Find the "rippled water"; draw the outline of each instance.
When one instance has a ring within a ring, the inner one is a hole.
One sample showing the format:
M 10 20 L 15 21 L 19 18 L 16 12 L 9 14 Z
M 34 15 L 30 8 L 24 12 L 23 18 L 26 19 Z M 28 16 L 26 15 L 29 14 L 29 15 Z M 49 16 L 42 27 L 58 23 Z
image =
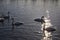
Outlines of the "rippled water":
M 59 25 L 60 26 L 60 0 L 0 0 L 0 17 L 2 14 L 7 15 L 8 10 L 10 12 L 10 20 L 9 20 L 9 23 L 8 20 L 5 20 L 4 23 L 2 24 L 2 23 L 0 23 L 0 40 L 41 40 L 42 39 L 42 36 L 40 32 L 42 31 L 40 29 L 41 29 L 41 24 L 34 21 L 35 18 L 40 18 L 43 15 L 46 16 L 47 14 L 46 14 L 46 10 L 49 10 L 50 13 L 50 19 L 51 19 L 52 24 L 55 25 L 53 27 L 55 27 L 57 31 L 54 33 L 53 40 L 60 40 L 60 31 L 59 30 L 60 29 Z M 15 26 L 15 28 L 14 31 L 12 31 L 12 26 L 11 23 L 12 23 L 11 19 L 13 17 L 15 18 L 15 22 L 23 22 L 25 24 L 21 26 Z M 5 24 L 3 25 L 3 24 Z

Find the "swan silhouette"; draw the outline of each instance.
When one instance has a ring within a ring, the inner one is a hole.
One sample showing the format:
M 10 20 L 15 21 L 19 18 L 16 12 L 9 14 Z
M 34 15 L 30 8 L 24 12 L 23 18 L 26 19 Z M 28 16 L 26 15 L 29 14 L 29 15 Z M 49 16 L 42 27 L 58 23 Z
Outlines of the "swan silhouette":
M 38 18 L 34 19 L 34 21 L 42 23 L 45 23 L 44 19 L 43 21 L 44 16 L 40 17 L 42 18 Z
M 34 18 L 34 21 L 39 22 L 41 22 L 41 19 L 40 18 L 36 18 L 35 20 Z
M 14 22 L 14 18 L 12 18 L 12 25 L 19 26 L 24 24 L 20 22 Z
M 51 27 L 47 27 L 49 28 L 44 29 L 49 32 L 53 32 L 57 30 L 56 29 Z

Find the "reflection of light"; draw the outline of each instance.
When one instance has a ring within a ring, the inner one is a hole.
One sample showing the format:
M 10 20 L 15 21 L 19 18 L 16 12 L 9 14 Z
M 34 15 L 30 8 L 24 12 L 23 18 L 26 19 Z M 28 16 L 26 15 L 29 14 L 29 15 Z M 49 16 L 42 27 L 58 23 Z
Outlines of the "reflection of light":
M 45 28 L 45 29 L 53 26 L 50 21 L 52 21 L 48 18 L 51 17 L 49 15 L 49 11 L 47 10 L 46 9 L 47 17 L 44 17 L 44 19 L 45 23 L 43 24 L 42 25 L 42 29 Z M 51 32 L 46 31 L 48 30 L 43 30 L 45 35 L 46 36 L 42 39 L 44 40 L 52 40 L 51 36 L 52 36 Z M 45 26 L 44 27 L 44 25 L 45 25 Z M 50 38 L 51 39 L 49 39 L 49 38 Z
M 50 27 L 53 25 L 50 23 L 45 23 L 45 26 Z
M 43 40 L 52 40 L 52 36 L 51 38 L 52 35 L 51 32 L 49 32 L 45 31 L 45 35 L 47 36 L 43 37 Z
M 50 22 L 50 19 L 47 19 L 46 17 L 44 18 L 45 22 Z
M 52 27 L 52 25 L 50 21 L 51 21 L 51 20 L 45 17 L 44 19 L 45 23 L 43 24 L 42 25 L 43 28 L 45 24 L 45 29 L 49 27 Z M 44 40 L 49 39 L 47 38 L 52 36 L 51 32 L 49 32 L 45 30 L 44 31 L 45 36 L 44 39 L 46 39 Z
M 47 18 L 51 17 L 49 16 L 49 12 L 50 11 L 46 10 L 47 16 Z
M 49 18 L 48 20 L 45 16 L 45 23 L 46 21 L 45 25 L 45 29 L 52 26 L 52 24 L 51 23 Z M 51 32 L 49 32 L 45 30 L 45 33 L 46 37 L 50 37 L 51 36 Z M 48 12 L 48 11 L 47 10 L 47 12 Z
M 52 25 L 50 21 L 51 20 L 45 17 L 44 19 L 45 21 L 45 28 L 51 27 Z
M 45 20 L 45 22 L 49 22 L 51 20 Z

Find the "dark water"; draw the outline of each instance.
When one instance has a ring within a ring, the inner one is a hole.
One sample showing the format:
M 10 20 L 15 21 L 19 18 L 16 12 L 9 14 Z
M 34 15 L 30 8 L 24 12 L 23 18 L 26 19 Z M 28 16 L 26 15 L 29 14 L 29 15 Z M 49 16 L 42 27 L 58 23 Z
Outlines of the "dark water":
M 1 22 L 0 25 L 0 40 L 41 40 L 42 38 L 42 37 L 41 33 L 38 33 L 42 31 L 40 30 L 41 28 L 41 24 L 34 21 L 35 18 L 39 18 L 43 15 L 46 16 L 47 15 L 45 11 L 48 10 L 50 11 L 50 17 L 51 21 L 54 26 L 52 26 L 56 28 L 56 31 L 53 36 L 53 40 L 60 40 L 60 29 L 59 31 L 60 27 L 60 0 L 0 0 L 0 17 L 2 14 L 7 15 L 8 10 L 10 13 L 10 19 L 8 23 L 8 20 L 5 20 L 3 24 Z M 11 18 L 14 17 L 15 18 L 15 22 L 22 22 L 25 24 L 21 26 L 15 26 L 15 28 L 12 32 L 12 27 L 11 22 L 12 24 Z

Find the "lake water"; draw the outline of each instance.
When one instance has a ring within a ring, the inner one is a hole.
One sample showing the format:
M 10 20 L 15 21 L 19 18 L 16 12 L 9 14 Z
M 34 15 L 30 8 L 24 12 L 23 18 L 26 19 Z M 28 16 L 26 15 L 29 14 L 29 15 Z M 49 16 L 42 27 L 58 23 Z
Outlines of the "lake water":
M 60 25 L 60 0 L 0 0 L 0 17 L 2 14 L 7 15 L 8 10 L 10 13 L 10 19 L 8 23 L 8 20 L 5 20 L 3 24 L 1 22 L 0 25 L 0 40 L 41 40 L 42 39 L 41 28 L 41 24 L 37 22 L 34 21 L 35 18 L 39 18 L 44 15 L 44 16 L 48 15 L 46 14 L 46 10 L 49 10 L 50 13 L 49 13 L 51 21 L 51 23 L 52 23 L 54 28 L 56 28 L 56 32 L 53 33 L 53 40 L 60 40 L 60 29 L 59 31 L 60 27 L 59 28 Z M 21 22 L 25 24 L 20 26 L 15 26 L 15 28 L 12 32 L 12 27 L 11 22 L 12 24 L 11 18 L 14 17 L 16 23 L 17 22 Z

